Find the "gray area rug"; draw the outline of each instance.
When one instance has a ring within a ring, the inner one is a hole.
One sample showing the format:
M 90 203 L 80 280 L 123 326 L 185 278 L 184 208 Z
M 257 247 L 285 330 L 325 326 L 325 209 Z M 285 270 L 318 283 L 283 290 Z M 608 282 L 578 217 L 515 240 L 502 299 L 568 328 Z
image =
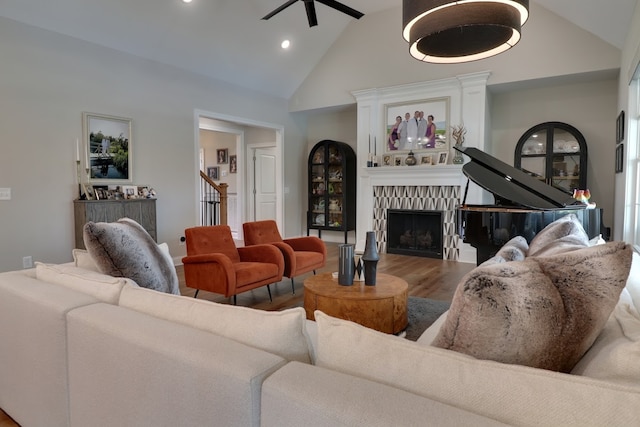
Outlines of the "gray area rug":
M 416 341 L 428 327 L 440 317 L 445 311 L 449 309 L 450 303 L 445 301 L 441 301 L 424 298 L 409 296 L 407 308 L 408 320 L 408 325 L 404 332 L 406 333 L 405 338 L 414 341 Z

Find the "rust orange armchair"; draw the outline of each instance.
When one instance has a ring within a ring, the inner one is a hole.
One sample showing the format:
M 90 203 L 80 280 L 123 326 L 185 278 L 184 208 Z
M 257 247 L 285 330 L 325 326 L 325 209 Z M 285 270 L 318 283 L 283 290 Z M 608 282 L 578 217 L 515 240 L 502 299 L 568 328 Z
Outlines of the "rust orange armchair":
M 203 290 L 234 297 L 234 305 L 237 301 L 237 294 L 266 285 L 271 299 L 269 284 L 278 282 L 282 280 L 284 269 L 284 260 L 280 251 L 271 245 L 260 245 L 237 248 L 233 240 L 230 227 L 225 225 L 193 227 L 185 230 L 187 252 L 187 256 L 182 259 L 184 267 L 186 286 L 196 289 L 196 298 L 199 290 Z
M 313 236 L 308 236 L 285 239 L 282 239 L 274 220 L 264 220 L 262 221 L 248 222 L 243 224 L 245 245 L 249 247 L 256 245 L 269 243 L 277 247 L 281 251 L 284 258 L 284 276 L 291 279 L 292 290 L 295 294 L 294 281 L 294 277 L 312 270 L 315 275 L 315 270 L 324 266 L 326 261 L 326 247 L 323 241 L 317 237 Z

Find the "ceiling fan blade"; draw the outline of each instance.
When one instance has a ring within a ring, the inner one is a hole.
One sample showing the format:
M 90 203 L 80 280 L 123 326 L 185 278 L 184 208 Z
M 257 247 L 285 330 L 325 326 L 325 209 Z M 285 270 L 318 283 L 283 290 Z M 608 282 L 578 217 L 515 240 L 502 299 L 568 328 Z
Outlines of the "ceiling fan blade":
M 307 15 L 308 21 L 310 27 L 317 26 L 318 23 L 316 14 L 315 7 L 313 0 L 304 0 Z
M 320 3 L 335 9 L 359 20 L 364 14 L 337 1 L 333 0 L 315 0 Z
M 262 18 L 262 20 L 267 20 L 285 9 L 290 6 L 294 3 L 298 1 L 299 0 L 289 0 L 289 1 L 279 7 Z

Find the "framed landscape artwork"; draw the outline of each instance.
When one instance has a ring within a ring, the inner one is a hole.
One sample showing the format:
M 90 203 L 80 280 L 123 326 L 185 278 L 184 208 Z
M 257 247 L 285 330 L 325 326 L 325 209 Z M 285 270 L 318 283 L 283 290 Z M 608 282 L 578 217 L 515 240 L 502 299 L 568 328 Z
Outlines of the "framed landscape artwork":
M 95 183 L 132 182 L 132 168 L 131 119 L 84 112 L 83 117 L 83 137 L 85 166 L 89 182 Z

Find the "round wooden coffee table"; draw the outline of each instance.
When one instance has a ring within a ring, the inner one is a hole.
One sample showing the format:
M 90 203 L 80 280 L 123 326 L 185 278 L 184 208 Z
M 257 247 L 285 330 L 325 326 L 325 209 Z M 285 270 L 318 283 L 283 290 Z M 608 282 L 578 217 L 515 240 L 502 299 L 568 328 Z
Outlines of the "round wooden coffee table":
M 406 327 L 408 322 L 407 309 L 408 283 L 402 279 L 391 275 L 381 273 L 377 274 L 375 286 L 365 286 L 363 282 L 356 282 L 351 286 L 339 285 L 337 279 L 332 278 L 332 273 L 324 273 L 312 276 L 304 280 L 304 305 L 307 319 L 314 320 L 314 311 L 319 310 L 331 316 L 355 322 L 367 327 L 386 333 L 399 333 Z

